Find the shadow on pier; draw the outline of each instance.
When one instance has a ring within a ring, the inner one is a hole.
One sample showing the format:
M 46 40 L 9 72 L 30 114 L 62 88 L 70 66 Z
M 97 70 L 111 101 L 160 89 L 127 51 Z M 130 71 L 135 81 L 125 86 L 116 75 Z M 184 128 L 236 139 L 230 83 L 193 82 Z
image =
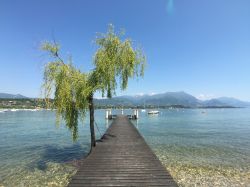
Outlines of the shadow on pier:
M 69 183 L 69 187 L 84 186 L 90 187 L 91 186 L 164 186 L 177 186 L 177 184 L 166 170 L 140 134 L 134 126 L 129 120 L 127 116 L 118 115 L 110 126 L 100 141 L 97 142 L 97 145 L 86 159 L 83 159 L 80 167 L 76 174 Z

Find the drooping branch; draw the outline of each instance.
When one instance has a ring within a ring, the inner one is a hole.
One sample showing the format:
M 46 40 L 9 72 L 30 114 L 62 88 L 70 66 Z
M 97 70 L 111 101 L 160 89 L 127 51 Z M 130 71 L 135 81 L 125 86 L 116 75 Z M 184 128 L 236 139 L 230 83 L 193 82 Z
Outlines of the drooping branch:
M 134 47 L 132 42 L 129 38 L 122 41 L 118 34 L 115 33 L 113 25 L 110 25 L 107 33 L 101 35 L 96 39 L 96 43 L 99 48 L 98 49 L 95 55 L 94 64 L 96 67 L 98 82 L 102 87 L 101 92 L 102 90 L 103 96 L 105 91 L 107 97 L 112 97 L 117 87 L 117 79 L 120 80 L 120 88 L 124 91 L 127 87 L 129 78 L 138 77 L 144 75 L 144 71 L 146 60 L 145 56 L 141 50 Z
M 107 33 L 99 34 L 95 41 L 98 48 L 94 56 L 94 69 L 90 72 L 86 73 L 82 72 L 74 67 L 71 61 L 69 63 L 65 63 L 64 59 L 59 55 L 60 47 L 54 40 L 54 43 L 48 42 L 44 42 L 41 47 L 41 49 L 49 53 L 53 60 L 46 65 L 44 73 L 44 86 L 45 98 L 49 101 L 52 93 L 54 93 L 54 105 L 56 109 L 57 119 L 61 117 L 66 121 L 66 126 L 71 130 L 73 139 L 76 140 L 78 133 L 78 120 L 79 116 L 85 116 L 86 110 L 90 110 L 90 119 L 91 141 L 92 146 L 95 145 L 94 120 L 94 113 L 93 96 L 96 91 L 101 91 L 103 96 L 112 97 L 115 93 L 115 91 L 119 83 L 122 90 L 127 88 L 129 78 L 131 78 L 143 76 L 146 59 L 142 51 L 134 47 L 132 40 L 128 39 L 122 40 L 123 33 L 116 33 L 114 29 L 113 25 L 109 25 Z
M 72 64 L 67 64 L 62 61 L 57 61 L 58 57 L 59 59 L 58 52 L 59 48 L 57 46 L 53 46 L 52 44 L 47 43 L 43 49 L 49 52 L 56 61 L 48 63 L 45 68 L 44 75 L 44 88 L 46 95 L 45 94 L 46 99 L 50 99 L 51 93 L 54 92 L 54 105 L 56 108 L 57 117 L 58 117 L 57 121 L 59 121 L 59 117 L 62 116 L 66 123 L 66 125 L 72 132 L 73 140 L 76 140 L 78 135 L 77 131 L 78 129 L 78 119 L 79 115 L 81 116 L 85 116 L 86 111 L 88 108 L 88 102 L 87 97 L 90 93 L 88 87 L 88 75 L 81 72 L 72 66 Z

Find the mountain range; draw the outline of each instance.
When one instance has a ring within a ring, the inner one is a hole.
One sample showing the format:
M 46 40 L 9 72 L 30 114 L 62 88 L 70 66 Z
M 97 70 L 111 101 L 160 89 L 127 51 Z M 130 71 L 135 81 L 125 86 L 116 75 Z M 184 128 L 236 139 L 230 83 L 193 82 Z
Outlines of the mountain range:
M 0 93 L 0 99 L 24 99 L 29 97 L 24 96 L 20 94 L 14 94 L 16 95 L 12 94 L 4 93 Z
M 102 106 L 106 105 L 117 106 L 160 106 L 158 107 L 166 106 L 172 106 L 193 107 L 250 107 L 250 102 L 247 102 L 239 100 L 234 98 L 227 97 L 223 97 L 202 101 L 204 100 L 200 100 L 193 96 L 184 92 L 166 92 L 166 93 L 151 95 L 146 95 L 126 96 L 122 96 L 116 97 L 109 99 L 97 99 L 95 100 L 96 104 Z
M 197 99 L 197 98 L 187 93 L 183 92 L 166 92 L 166 93 L 151 95 L 144 95 L 126 96 L 122 96 L 114 97 L 110 99 L 95 99 L 94 101 L 96 105 L 101 106 L 132 106 L 130 107 L 137 106 L 147 107 L 150 106 L 157 106 L 161 107 L 170 106 L 195 107 L 250 107 L 250 102 L 247 102 L 239 100 L 234 98 L 226 97 L 222 97 L 214 99 L 206 100 L 205 101 Z M 15 95 L 11 94 L 4 93 L 0 93 L 0 98 L 5 99 L 28 99 L 28 97 L 18 94 Z

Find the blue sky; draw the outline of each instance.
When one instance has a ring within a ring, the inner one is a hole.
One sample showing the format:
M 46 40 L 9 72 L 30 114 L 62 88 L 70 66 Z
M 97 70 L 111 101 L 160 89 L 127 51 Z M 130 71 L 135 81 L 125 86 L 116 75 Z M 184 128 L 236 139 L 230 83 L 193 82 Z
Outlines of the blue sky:
M 118 30 L 123 27 L 126 31 L 126 35 L 142 46 L 147 56 L 147 67 L 144 78 L 138 81 L 134 80 L 130 81 L 127 91 L 123 92 L 117 91 L 118 95 L 148 93 L 160 93 L 168 91 L 185 91 L 197 97 L 206 98 L 225 96 L 230 96 L 250 101 L 250 0 L 244 0 L 125 0 L 71 0 L 42 0 L 38 1 L 30 0 L 17 1 L 11 0 L 0 0 L 0 92 L 17 93 L 32 97 L 38 97 L 40 93 L 40 87 L 42 83 L 43 67 L 47 59 L 43 52 L 39 51 L 39 42 L 46 40 L 51 40 L 54 36 L 61 45 L 63 54 L 73 56 L 74 64 L 82 70 L 90 70 L 92 66 L 92 59 L 95 49 L 93 41 L 97 32 L 105 32 L 109 23 L 113 23 Z

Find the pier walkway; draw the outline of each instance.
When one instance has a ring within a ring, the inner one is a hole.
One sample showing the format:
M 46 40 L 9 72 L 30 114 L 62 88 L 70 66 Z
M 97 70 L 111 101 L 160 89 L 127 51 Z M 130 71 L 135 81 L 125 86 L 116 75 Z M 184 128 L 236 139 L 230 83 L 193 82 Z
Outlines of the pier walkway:
M 85 187 L 96 186 L 138 186 L 177 186 L 177 185 L 171 176 L 166 170 L 147 144 L 138 131 L 126 116 L 117 116 L 95 148 L 92 151 L 89 156 L 82 161 L 80 168 L 67 186 L 72 187 L 87 186 Z

